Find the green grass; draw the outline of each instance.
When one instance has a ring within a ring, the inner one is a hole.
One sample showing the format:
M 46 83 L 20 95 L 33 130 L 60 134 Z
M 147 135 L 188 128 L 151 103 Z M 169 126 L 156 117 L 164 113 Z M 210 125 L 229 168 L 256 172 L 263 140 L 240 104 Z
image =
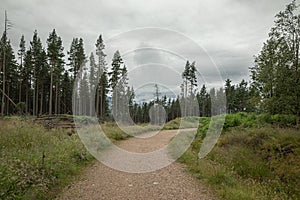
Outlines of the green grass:
M 293 128 L 294 124 L 294 117 L 286 115 L 277 115 L 273 116 L 265 114 L 261 115 L 240 113 L 236 114 L 227 115 L 224 129 L 218 142 L 212 151 L 203 159 L 199 160 L 197 156 L 210 121 L 210 118 L 202 118 L 201 125 L 198 129 L 197 136 L 189 150 L 182 155 L 179 161 L 186 164 L 189 170 L 198 178 L 205 182 L 212 187 L 221 199 L 300 199 L 300 190 L 299 186 L 300 182 L 300 131 Z
M 182 128 L 182 129 L 189 128 L 197 128 L 200 122 L 201 122 L 201 118 L 199 117 L 186 117 L 182 118 L 177 118 L 168 122 L 164 125 L 163 130 L 172 130 Z
M 57 190 L 73 180 L 73 175 L 79 174 L 82 168 L 90 162 L 92 158 L 83 146 L 77 135 L 68 136 L 64 130 L 59 129 L 47 130 L 42 127 L 27 122 L 17 121 L 2 122 L 0 130 L 0 199 L 48 199 L 54 197 Z

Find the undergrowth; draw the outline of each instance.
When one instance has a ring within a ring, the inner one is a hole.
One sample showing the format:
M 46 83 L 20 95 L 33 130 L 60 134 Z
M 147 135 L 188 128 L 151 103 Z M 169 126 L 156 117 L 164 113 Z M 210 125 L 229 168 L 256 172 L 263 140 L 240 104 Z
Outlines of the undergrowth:
M 242 113 L 227 115 L 223 131 L 217 143 L 211 152 L 203 159 L 198 159 L 198 153 L 210 122 L 210 118 L 202 118 L 200 126 L 196 137 L 190 148 L 181 157 L 179 161 L 186 164 L 189 170 L 198 178 L 212 186 L 221 199 L 296 199 L 300 199 L 300 191 L 299 187 L 300 181 L 300 131 L 294 128 L 295 122 L 294 116 L 286 115 L 275 115 L 273 116 L 265 114 L 259 115 Z

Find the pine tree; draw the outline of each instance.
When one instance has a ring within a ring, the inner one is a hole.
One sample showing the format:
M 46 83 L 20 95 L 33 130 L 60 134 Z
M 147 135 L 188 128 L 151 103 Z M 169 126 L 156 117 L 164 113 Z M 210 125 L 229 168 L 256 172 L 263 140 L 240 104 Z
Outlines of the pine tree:
M 19 103 L 23 102 L 22 101 L 22 85 L 24 77 L 23 71 L 24 71 L 23 69 L 24 65 L 23 67 L 24 57 L 26 52 L 25 43 L 24 35 L 22 35 L 21 38 L 19 46 L 20 49 L 18 51 L 18 55 L 20 60 L 19 71 Z
M 188 85 L 189 80 L 190 76 L 190 63 L 191 62 L 187 61 L 183 72 L 182 75 L 183 81 L 182 92 L 183 98 L 186 98 L 187 97 Z
M 66 113 L 70 114 L 72 110 L 72 93 L 73 83 L 71 78 L 67 70 L 65 70 L 62 81 L 62 88 L 61 86 L 62 92 L 62 105 L 61 105 L 63 113 L 68 114 Z
M 89 109 L 90 104 L 89 99 L 90 98 L 89 94 L 88 77 L 87 73 L 84 69 L 82 78 L 80 79 L 80 83 L 79 94 L 81 98 L 80 97 L 79 106 L 79 111 L 80 115 L 89 115 L 90 107 Z
M 160 95 L 159 88 L 157 84 L 154 85 L 155 90 L 154 97 L 154 101 L 157 105 L 158 104 L 160 103 L 159 98 Z
M 129 109 L 129 99 L 131 95 L 126 93 L 129 90 L 127 73 L 127 69 L 125 65 L 121 68 L 120 69 L 120 77 L 117 82 L 114 88 L 113 93 L 113 113 L 116 120 L 123 123 L 128 123 Z
M 194 106 L 198 106 L 194 104 L 194 103 L 196 99 L 195 94 L 196 92 L 195 87 L 197 87 L 197 78 L 196 74 L 197 70 L 196 69 L 195 62 L 189 63 L 191 62 L 187 61 L 184 70 L 182 74 L 183 82 L 183 84 L 181 86 L 181 96 L 182 96 L 181 100 L 181 104 L 183 108 L 183 110 L 182 115 L 185 116 L 193 115 L 197 115 L 197 110 Z
M 137 113 L 136 104 L 134 100 L 135 98 L 135 93 L 133 87 L 127 87 L 127 91 L 126 94 L 128 101 L 128 105 L 129 115 L 128 115 L 130 118 L 131 119 L 135 122 L 136 122 L 136 117 L 135 115 L 139 114 Z M 131 120 L 130 121 L 131 123 Z
M 116 51 L 114 54 L 112 61 L 112 65 L 111 72 L 108 73 L 108 74 L 110 78 L 109 81 L 111 89 L 114 90 L 116 86 L 122 75 L 122 67 L 123 61 L 122 59 L 119 51 Z
M 59 88 L 61 75 L 64 69 L 64 62 L 63 58 L 64 56 L 62 42 L 61 38 L 57 35 L 55 29 L 53 29 L 53 30 L 50 34 L 47 40 L 47 46 L 48 44 L 47 51 L 47 55 L 49 59 L 50 65 L 50 81 L 49 108 L 49 114 L 52 114 L 53 110 L 52 111 L 53 91 L 53 86 L 55 83 L 55 114 L 58 114 L 59 94 Z
M 31 52 L 32 58 L 31 56 L 32 61 L 33 71 L 33 104 L 32 111 L 33 115 L 37 115 L 38 101 L 38 89 L 39 91 L 38 82 L 38 76 L 37 74 L 40 68 L 39 63 L 38 65 L 39 59 L 39 57 L 42 51 L 42 44 L 40 39 L 36 30 L 35 29 L 32 41 L 30 42 L 31 48 Z
M 31 104 L 30 99 L 31 93 L 31 89 L 32 71 L 32 65 L 33 67 L 31 56 L 32 58 L 32 52 L 30 48 L 28 51 L 27 49 L 24 59 L 24 66 L 23 71 L 26 91 L 25 96 L 25 112 L 28 114 L 30 111 Z
M 70 67 L 69 71 L 73 73 L 73 75 L 74 79 L 75 79 L 77 75 L 80 68 L 80 66 L 78 64 L 77 54 L 77 50 L 79 43 L 79 42 L 78 38 L 73 38 L 70 49 L 71 50 L 66 53 L 69 55 L 68 60 L 69 61 L 68 66 Z
M 93 52 L 91 52 L 89 59 L 90 66 L 89 71 L 89 81 L 90 101 L 90 115 L 93 116 L 94 116 L 95 112 L 94 114 L 93 111 L 95 107 L 95 96 L 97 85 L 97 76 L 96 72 L 97 66 Z
M 190 92 L 189 90 L 190 94 L 188 95 L 193 96 L 191 95 L 195 94 L 196 90 L 195 92 L 194 88 L 197 87 L 197 78 L 196 74 L 197 70 L 195 65 L 196 65 L 195 61 L 190 65 L 190 69 L 188 75 L 189 73 L 189 77 L 190 87 L 189 85 Z
M 109 113 L 109 107 L 107 99 L 107 95 L 109 91 L 108 89 L 109 85 L 108 80 L 107 70 L 105 67 L 104 70 L 100 78 L 99 82 L 101 87 L 100 88 L 100 108 L 101 108 L 100 112 L 101 120 L 105 120 L 108 117 Z
M 0 61 L 2 64 L 2 72 L 1 70 L 2 78 L 2 83 L 1 81 L 2 88 L 1 92 L 2 98 L 3 114 L 11 114 L 14 109 L 17 106 L 15 102 L 19 101 L 18 100 L 18 81 L 14 81 L 19 79 L 18 78 L 18 67 L 13 50 L 11 44 L 9 40 L 5 40 L 5 39 L 4 35 L 1 39 L 0 51 L 1 53 L 0 57 Z
M 228 113 L 232 113 L 235 112 L 234 107 L 235 107 L 234 102 L 234 91 L 235 89 L 233 85 L 231 85 L 231 81 L 230 79 L 226 79 L 225 83 L 225 87 L 226 103 L 226 109 Z
M 116 86 L 118 86 L 118 82 L 120 81 L 122 77 L 122 73 L 123 69 L 122 67 L 123 61 L 122 59 L 119 51 L 116 51 L 114 54 L 112 61 L 112 65 L 111 72 L 108 73 L 108 74 L 110 78 L 109 80 L 109 84 L 112 90 L 113 109 L 113 113 L 116 118 L 120 117 L 119 116 L 119 108 L 120 104 L 119 102 L 121 93 L 119 87 Z M 122 85 L 119 84 L 120 88 Z
M 101 121 L 103 121 L 108 114 L 108 107 L 107 96 L 109 84 L 108 83 L 107 71 L 106 64 L 107 66 L 105 59 L 106 55 L 104 52 L 105 46 L 102 37 L 102 35 L 100 35 L 96 42 L 95 47 L 96 45 L 96 54 L 98 57 L 98 67 L 96 71 L 97 71 L 98 83 L 96 95 L 96 110 L 97 114 Z
M 49 86 L 48 84 L 50 80 L 50 78 L 49 73 L 50 69 L 49 65 L 47 61 L 47 54 L 45 50 L 43 48 L 40 54 L 39 53 L 38 62 L 39 69 L 37 72 L 38 82 L 38 86 L 39 90 L 37 94 L 37 103 L 38 104 L 38 98 L 39 100 L 39 114 L 41 115 L 46 112 L 47 109 L 45 105 L 48 103 L 46 99 L 46 98 L 48 95 L 49 89 L 48 91 Z M 38 111 L 38 106 L 37 107 L 37 113 Z
M 1 39 L 1 58 L 1 69 L 2 79 L 1 86 L 2 84 L 2 89 L 1 94 L 2 92 L 1 105 L 1 115 L 3 116 L 5 113 L 5 109 L 6 95 L 5 97 L 6 91 L 6 67 L 7 69 L 6 62 L 6 50 L 7 40 L 6 23 L 6 19 L 5 20 L 5 30 Z M 6 18 L 6 14 L 5 13 L 5 18 Z
M 208 104 L 207 93 L 206 87 L 207 86 L 203 85 L 200 91 L 197 95 L 197 99 L 199 104 L 200 114 L 200 116 L 208 116 L 207 108 Z

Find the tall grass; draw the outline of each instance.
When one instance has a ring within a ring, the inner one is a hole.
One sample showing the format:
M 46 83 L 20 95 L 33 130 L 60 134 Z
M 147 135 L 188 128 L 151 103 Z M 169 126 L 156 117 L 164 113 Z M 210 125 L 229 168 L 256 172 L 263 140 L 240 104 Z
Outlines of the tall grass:
M 83 146 L 77 135 L 68 136 L 64 130 L 59 129 L 47 130 L 45 128 L 26 122 L 15 121 L 11 122 L 1 122 L 0 132 L 0 199 L 48 199 L 55 196 L 55 190 L 67 184 L 73 179 L 73 175 L 78 174 L 83 166 L 90 162 L 92 158 Z

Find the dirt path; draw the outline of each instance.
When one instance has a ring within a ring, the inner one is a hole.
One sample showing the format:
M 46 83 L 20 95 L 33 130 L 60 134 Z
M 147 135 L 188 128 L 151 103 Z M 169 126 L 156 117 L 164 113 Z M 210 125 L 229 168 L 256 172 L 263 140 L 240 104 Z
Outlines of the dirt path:
M 195 178 L 184 169 L 184 166 L 176 162 L 162 169 L 152 172 L 139 174 L 135 174 L 117 171 L 104 165 L 99 162 L 95 162 L 92 166 L 86 169 L 78 181 L 67 187 L 64 190 L 58 199 L 61 200 L 73 199 L 94 200 L 107 199 L 136 200 L 177 199 L 191 199 L 195 200 L 204 199 L 216 199 L 212 194 L 207 187 L 201 184 L 200 181 Z M 162 131 L 152 137 L 146 137 L 150 134 L 144 134 L 145 138 L 132 138 L 118 143 L 118 146 L 129 151 L 142 153 L 152 151 L 160 148 L 168 143 L 172 137 L 176 136 L 177 132 L 173 130 L 171 131 Z

